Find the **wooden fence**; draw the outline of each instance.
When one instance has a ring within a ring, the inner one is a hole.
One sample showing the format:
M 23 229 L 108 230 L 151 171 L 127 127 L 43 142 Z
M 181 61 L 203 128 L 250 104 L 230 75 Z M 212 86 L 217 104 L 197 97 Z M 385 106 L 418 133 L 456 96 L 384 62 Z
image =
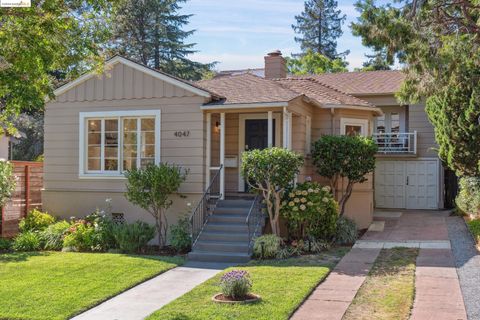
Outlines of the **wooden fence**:
M 17 179 L 16 189 L 12 198 L 2 209 L 2 216 L 0 228 L 0 235 L 3 237 L 14 237 L 18 232 L 18 222 L 31 210 L 35 208 L 41 209 L 42 203 L 41 191 L 43 187 L 43 162 L 12 161 L 14 168 L 14 173 Z

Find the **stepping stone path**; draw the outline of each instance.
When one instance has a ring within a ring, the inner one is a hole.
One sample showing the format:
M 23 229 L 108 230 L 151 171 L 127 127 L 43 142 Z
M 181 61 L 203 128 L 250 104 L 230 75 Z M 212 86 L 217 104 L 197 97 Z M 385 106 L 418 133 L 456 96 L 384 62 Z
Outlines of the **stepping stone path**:
M 381 249 L 387 249 L 395 247 L 411 247 L 420 249 L 416 262 L 415 299 L 410 320 L 467 320 L 466 311 L 448 235 L 446 220 L 450 212 L 442 211 L 412 211 L 403 213 L 386 211 L 376 215 L 374 225 L 339 263 L 330 274 L 325 281 L 320 284 L 293 315 L 290 319 L 297 320 L 341 320 L 367 276 Z

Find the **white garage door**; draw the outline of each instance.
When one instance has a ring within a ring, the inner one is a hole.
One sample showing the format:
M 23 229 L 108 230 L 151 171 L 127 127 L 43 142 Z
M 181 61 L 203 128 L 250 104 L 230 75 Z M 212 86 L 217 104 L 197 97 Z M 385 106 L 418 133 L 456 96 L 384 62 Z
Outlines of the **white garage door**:
M 438 209 L 438 204 L 439 182 L 438 176 L 439 170 L 439 164 L 437 160 L 393 161 L 382 160 L 377 161 L 375 173 L 375 203 L 377 208 L 395 208 L 418 209 Z

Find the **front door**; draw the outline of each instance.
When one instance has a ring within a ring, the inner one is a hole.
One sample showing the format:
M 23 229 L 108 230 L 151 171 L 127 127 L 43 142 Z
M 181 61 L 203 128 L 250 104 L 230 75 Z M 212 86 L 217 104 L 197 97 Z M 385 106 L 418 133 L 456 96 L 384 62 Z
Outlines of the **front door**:
M 264 119 L 246 119 L 245 122 L 245 150 L 264 149 L 268 147 L 268 120 Z M 275 120 L 273 120 L 273 125 L 272 132 L 275 133 Z M 273 141 L 272 141 L 275 146 L 275 134 L 273 134 Z
M 264 119 L 245 119 L 245 151 L 257 149 L 264 149 L 268 147 L 268 120 Z M 273 120 L 272 125 L 272 134 L 273 132 L 272 140 L 272 144 L 275 145 L 275 120 Z M 245 187 L 244 189 L 247 193 L 249 190 L 249 186 L 245 181 Z

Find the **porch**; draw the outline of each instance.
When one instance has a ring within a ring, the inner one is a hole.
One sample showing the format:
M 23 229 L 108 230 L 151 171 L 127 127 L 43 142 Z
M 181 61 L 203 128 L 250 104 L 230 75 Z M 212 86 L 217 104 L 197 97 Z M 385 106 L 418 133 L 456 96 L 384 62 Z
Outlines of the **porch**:
M 292 137 L 295 130 L 305 118 L 288 110 L 286 106 L 281 106 L 260 110 L 228 110 L 210 111 L 206 113 L 206 145 L 205 180 L 207 189 L 212 182 L 216 184 L 212 188 L 218 191 L 219 197 L 222 201 L 228 195 L 238 195 L 248 190 L 240 171 L 241 165 L 241 158 L 244 151 L 259 149 L 275 146 L 293 150 L 293 144 Z M 303 148 L 296 148 L 297 152 L 305 153 Z M 218 179 L 212 178 L 218 173 Z

